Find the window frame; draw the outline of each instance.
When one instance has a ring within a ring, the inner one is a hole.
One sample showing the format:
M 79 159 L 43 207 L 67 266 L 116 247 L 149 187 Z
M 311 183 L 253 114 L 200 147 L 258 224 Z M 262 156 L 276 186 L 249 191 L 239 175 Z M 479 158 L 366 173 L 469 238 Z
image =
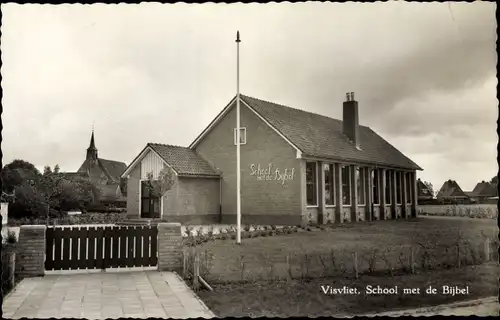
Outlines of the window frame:
M 372 182 L 372 202 L 374 206 L 379 206 L 380 204 L 380 172 L 378 169 L 374 169 L 370 172 L 372 172 L 371 176 Z
M 323 166 L 323 170 L 325 178 L 325 186 L 323 192 L 324 192 L 325 202 L 325 207 L 335 207 L 336 202 L 335 199 L 335 192 L 336 188 L 335 187 L 335 165 L 332 163 L 324 163 Z M 331 184 L 330 193 L 331 203 L 327 203 L 326 199 L 327 189 L 327 175 L 326 168 L 328 168 L 329 176 L 331 179 Z
M 357 178 L 359 177 L 359 181 L 357 181 L 357 193 L 358 191 L 357 204 L 359 206 L 366 206 L 367 201 L 366 200 L 366 182 L 365 180 L 367 169 L 366 167 L 357 167 L 355 172 L 359 173 L 359 174 Z M 361 193 L 363 197 L 363 202 L 360 202 L 361 196 L 360 198 Z
M 240 140 L 240 145 L 246 145 L 247 143 L 247 128 L 245 127 L 240 127 Z M 237 144 L 237 128 L 234 128 L 233 131 L 233 142 L 236 147 Z M 243 142 L 241 142 L 242 141 L 243 139 Z
M 412 185 L 411 178 L 411 174 L 408 172 L 405 173 L 406 178 L 406 182 L 407 198 L 407 205 L 411 205 L 412 203 L 412 195 L 413 193 L 411 189 L 411 183 Z
M 342 188 L 342 198 L 341 196 L 342 202 L 342 206 L 346 207 L 350 207 L 352 204 L 351 179 L 352 170 L 350 165 L 341 165 L 341 174 L 342 182 L 341 180 Z M 349 202 L 347 205 L 344 201 L 344 194 L 345 190 L 344 188 L 347 184 L 347 190 L 348 196 L 345 198 L 347 198 Z M 344 169 L 346 169 L 348 173 L 347 178 L 347 180 L 344 180 L 346 175 L 344 173 Z M 346 184 L 344 184 L 344 181 L 346 181 Z
M 396 205 L 402 205 L 403 200 L 403 196 L 402 173 L 401 171 L 397 171 L 396 173 L 395 171 L 396 177 L 396 186 L 395 190 L 396 194 Z
M 392 200 L 392 191 L 391 193 L 392 185 L 391 179 L 392 173 L 391 175 L 391 170 L 386 169 L 385 172 L 384 178 L 385 182 L 385 205 L 391 205 L 392 203 L 391 198 Z
M 306 185 L 306 206 L 310 208 L 318 207 L 319 205 L 319 197 L 318 193 L 319 189 L 318 182 L 318 162 L 314 161 L 306 161 L 306 177 L 305 181 Z M 307 177 L 307 166 L 310 164 L 314 164 L 314 171 L 312 175 L 313 177 L 313 183 L 312 181 L 313 187 L 313 196 L 315 203 L 316 204 L 309 204 L 308 201 L 308 194 L 307 196 L 308 189 L 308 185 L 309 183 Z

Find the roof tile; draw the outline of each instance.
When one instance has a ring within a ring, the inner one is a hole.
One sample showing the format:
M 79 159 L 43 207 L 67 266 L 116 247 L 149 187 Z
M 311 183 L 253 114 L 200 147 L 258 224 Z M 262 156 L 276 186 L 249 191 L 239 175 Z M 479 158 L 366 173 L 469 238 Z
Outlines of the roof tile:
M 216 170 L 194 150 L 189 148 L 178 146 L 154 143 L 148 143 L 148 145 L 180 175 L 205 176 L 210 176 L 219 177 L 220 173 Z
M 360 149 L 356 148 L 355 144 L 351 142 L 343 132 L 343 122 L 339 120 L 313 113 L 254 98 L 244 95 L 240 95 L 241 99 L 272 125 L 276 129 L 288 139 L 306 156 L 349 161 L 356 161 L 381 165 L 386 165 L 415 170 L 422 170 L 419 166 L 368 127 L 364 126 L 359 126 L 360 142 Z

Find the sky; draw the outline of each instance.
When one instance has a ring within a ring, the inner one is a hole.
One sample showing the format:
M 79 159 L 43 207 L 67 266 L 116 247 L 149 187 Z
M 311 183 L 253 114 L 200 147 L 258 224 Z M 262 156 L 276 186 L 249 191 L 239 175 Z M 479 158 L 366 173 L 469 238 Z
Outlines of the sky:
M 236 94 L 236 30 L 240 30 L 240 89 L 243 94 L 340 119 L 346 92 L 354 92 L 359 105 L 360 123 L 371 128 L 423 168 L 417 175 L 438 189 L 446 179 L 455 179 L 465 191 L 472 190 L 477 182 L 490 179 L 497 174 L 497 137 L 498 102 L 496 96 L 496 4 L 491 2 L 455 3 L 410 3 L 397 1 L 390 3 L 172 4 L 67 5 L 2 4 L 1 48 L 2 54 L 2 138 L 3 165 L 20 158 L 41 168 L 59 164 L 62 171 L 76 171 L 84 160 L 93 125 L 99 157 L 130 163 L 148 142 L 188 146 Z

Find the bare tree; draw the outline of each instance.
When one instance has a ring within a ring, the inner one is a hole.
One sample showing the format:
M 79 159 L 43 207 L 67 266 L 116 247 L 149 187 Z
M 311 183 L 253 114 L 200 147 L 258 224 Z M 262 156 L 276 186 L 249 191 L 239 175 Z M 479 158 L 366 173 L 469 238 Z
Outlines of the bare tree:
M 147 174 L 147 185 L 151 193 L 154 197 L 158 197 L 160 201 L 160 218 L 163 213 L 163 199 L 166 193 L 174 186 L 176 177 L 175 176 L 175 172 L 169 167 L 164 167 L 159 174 L 156 180 L 152 171 Z

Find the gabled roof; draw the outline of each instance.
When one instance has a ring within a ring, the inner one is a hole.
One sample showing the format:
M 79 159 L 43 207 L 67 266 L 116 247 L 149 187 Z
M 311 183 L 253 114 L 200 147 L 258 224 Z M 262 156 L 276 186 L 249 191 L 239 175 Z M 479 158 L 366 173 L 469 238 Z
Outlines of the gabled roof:
M 180 175 L 209 176 L 215 176 L 219 177 L 220 173 L 216 170 L 194 150 L 186 147 L 154 143 L 147 143 L 151 148 L 169 165 Z
M 182 176 L 195 176 L 216 177 L 220 177 L 220 173 L 216 170 L 194 150 L 186 147 L 162 144 L 154 143 L 148 143 L 138 156 L 134 159 L 127 169 L 123 172 L 122 177 L 125 177 L 142 159 L 146 155 L 148 151 L 152 151 L 158 155 L 166 164 L 172 168 L 177 175 Z
M 437 198 L 468 198 L 467 194 L 462 190 L 456 181 L 452 180 L 447 180 L 449 181 L 445 181 L 443 185 L 437 195 Z
M 434 196 L 432 192 L 425 183 L 418 179 L 417 182 L 417 193 L 418 197 L 423 198 L 427 197 L 432 198 Z
M 122 162 L 117 161 L 98 158 L 96 163 L 88 159 L 87 158 L 78 170 L 77 173 L 82 174 L 87 173 L 91 180 L 100 179 L 104 176 L 112 181 L 117 182 L 120 180 L 120 175 L 124 172 L 126 168 L 126 164 Z
M 475 187 L 472 192 L 473 196 L 490 197 L 498 196 L 497 195 L 497 190 L 492 184 L 488 182 L 483 181 L 478 183 Z
M 343 121 L 305 111 L 254 98 L 244 95 L 240 95 L 242 106 L 246 106 L 251 110 L 299 152 L 305 158 L 323 158 L 351 162 L 356 162 L 415 170 L 422 170 L 420 167 L 368 127 L 364 126 L 359 126 L 360 148 L 350 141 L 343 132 Z M 199 142 L 210 130 L 228 111 L 235 104 L 231 102 L 189 147 L 194 148 Z

